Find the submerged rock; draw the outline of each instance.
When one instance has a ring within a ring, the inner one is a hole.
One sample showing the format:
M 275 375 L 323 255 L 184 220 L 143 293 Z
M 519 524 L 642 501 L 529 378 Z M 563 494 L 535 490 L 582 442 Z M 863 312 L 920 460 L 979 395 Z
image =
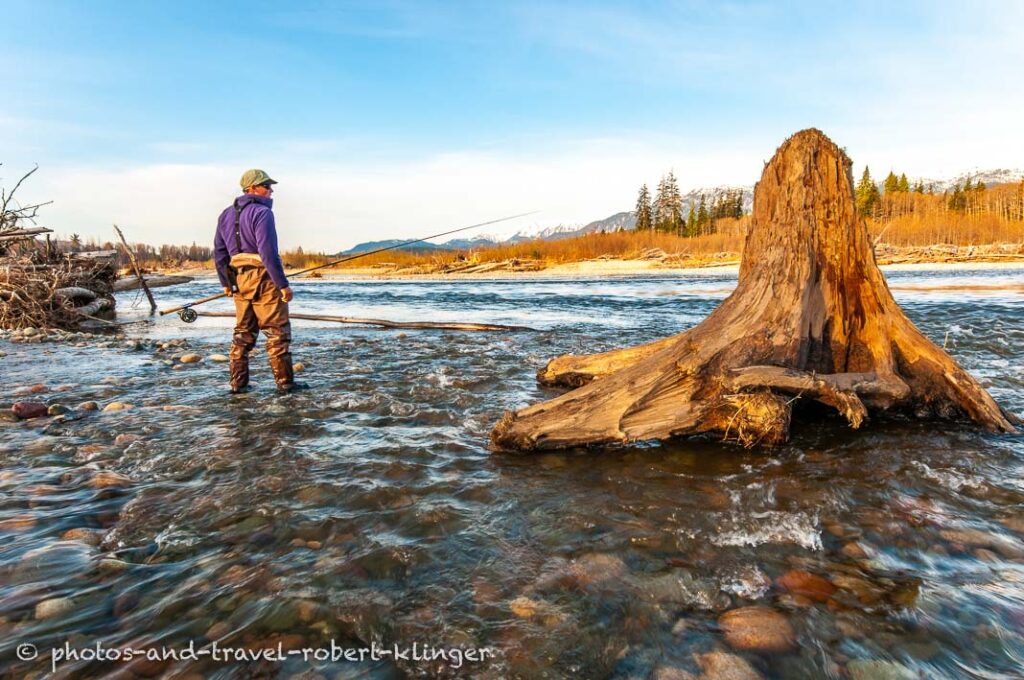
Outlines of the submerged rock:
M 196 353 L 189 353 L 181 356 L 179 361 L 184 364 L 198 363 L 198 362 L 202 361 L 202 356 Z
M 905 666 L 893 661 L 870 659 L 856 659 L 848 663 L 846 669 L 851 680 L 915 680 L 919 676 Z
M 519 618 L 530 618 L 536 615 L 539 611 L 541 607 L 540 603 L 523 596 L 516 598 L 509 603 L 510 610 Z
M 771 608 L 763 606 L 751 606 L 728 611 L 719 618 L 718 623 L 727 641 L 733 648 L 741 650 L 775 652 L 785 652 L 795 648 L 795 634 L 787 618 L 781 613 Z
M 955 529 L 943 530 L 939 532 L 943 539 L 956 546 L 962 546 L 967 549 L 983 548 L 993 550 L 1008 559 L 1024 558 L 1024 546 L 1018 541 L 982 530 L 966 528 L 968 529 Z
M 25 420 L 48 416 L 48 409 L 47 405 L 41 402 L 25 401 L 14 403 L 11 409 L 14 414 L 21 420 Z
M 122 486 L 129 486 L 132 482 L 131 478 L 119 473 L 107 470 L 104 470 L 97 473 L 90 481 L 90 485 L 96 488 L 102 488 Z
M 80 576 L 90 569 L 96 549 L 78 541 L 58 541 L 51 544 L 26 552 L 14 568 L 14 581 L 22 583 L 35 582 L 63 581 L 70 576 Z
M 791 570 L 776 580 L 776 585 L 783 590 L 792 594 L 802 596 L 818 602 L 825 602 L 838 589 L 829 580 L 806 571 L 800 570 Z
M 763 676 L 757 671 L 743 658 L 734 654 L 718 651 L 714 651 L 704 654 L 694 655 L 695 659 L 702 669 L 704 680 L 763 680 Z
M 94 547 L 98 547 L 102 540 L 103 532 L 99 530 L 86 528 L 74 528 L 66 531 L 61 535 L 61 540 L 70 541 L 78 541 Z
M 36 606 L 34 612 L 35 618 L 41 620 L 61 616 L 73 610 L 74 606 L 74 602 L 70 598 L 64 597 L 59 597 L 41 601 Z
M 707 610 L 715 609 L 719 601 L 718 596 L 721 588 L 712 579 L 695 579 L 687 570 L 676 569 L 668 573 L 650 577 L 628 579 L 639 595 L 653 602 L 683 605 L 696 609 Z
M 581 586 L 585 586 L 613 579 L 621 579 L 629 573 L 629 568 L 622 559 L 614 555 L 601 553 L 591 553 L 583 556 L 573 561 L 570 567 L 571 571 Z

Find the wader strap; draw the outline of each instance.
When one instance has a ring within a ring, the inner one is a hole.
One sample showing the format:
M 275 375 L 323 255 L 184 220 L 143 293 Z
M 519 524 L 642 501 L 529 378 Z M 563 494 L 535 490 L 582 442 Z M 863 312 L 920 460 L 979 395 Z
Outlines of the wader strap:
M 237 251 L 240 253 L 242 252 L 242 243 L 240 231 L 240 219 L 241 213 L 245 206 L 239 206 L 238 199 L 235 199 L 234 204 L 235 215 L 234 224 L 235 239 Z

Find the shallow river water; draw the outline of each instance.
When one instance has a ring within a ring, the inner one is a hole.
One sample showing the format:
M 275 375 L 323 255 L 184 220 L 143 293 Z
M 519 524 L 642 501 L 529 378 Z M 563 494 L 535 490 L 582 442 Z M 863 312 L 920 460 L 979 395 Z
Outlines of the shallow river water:
M 254 392 L 234 398 L 226 394 L 226 364 L 208 360 L 175 368 L 180 353 L 228 353 L 230 319 L 207 319 L 185 326 L 174 316 L 128 331 L 141 345 L 0 344 L 0 407 L 28 397 L 72 407 L 69 417 L 0 423 L 0 678 L 54 677 L 381 678 L 450 676 L 492 678 L 659 678 L 713 677 L 723 663 L 750 678 L 1018 678 L 1024 676 L 1024 437 L 989 434 L 951 423 L 881 422 L 854 433 L 837 419 L 794 424 L 792 442 L 776 450 L 745 450 L 705 440 L 524 456 L 488 451 L 487 434 L 504 411 L 558 394 L 535 385 L 534 372 L 553 356 L 636 344 L 686 329 L 703 319 L 735 286 L 735 274 L 602 280 L 396 281 L 296 281 L 293 310 L 404 320 L 466 320 L 531 326 L 535 332 L 483 333 L 379 330 L 295 321 L 293 352 L 313 390 L 276 397 L 263 353 L 253 355 Z M 1004 409 L 1024 415 L 1024 269 L 896 272 L 887 275 L 899 302 L 918 326 L 979 378 Z M 95 661 L 81 650 L 145 648 L 187 649 L 191 642 L 196 658 Z M 748 634 L 773 639 L 754 650 L 726 636 L 727 611 L 760 604 Z M 155 291 L 162 307 L 216 292 L 213 281 Z M 211 658 L 213 641 L 222 648 L 285 650 L 280 659 Z M 377 658 L 318 660 L 333 644 L 340 648 L 377 648 Z M 87 412 L 73 408 L 89 400 L 131 403 L 130 410 Z M 448 658 L 414 659 L 413 644 L 445 652 Z M 118 301 L 123 314 L 141 316 L 126 293 Z M 180 338 L 188 345 L 159 348 L 154 344 Z

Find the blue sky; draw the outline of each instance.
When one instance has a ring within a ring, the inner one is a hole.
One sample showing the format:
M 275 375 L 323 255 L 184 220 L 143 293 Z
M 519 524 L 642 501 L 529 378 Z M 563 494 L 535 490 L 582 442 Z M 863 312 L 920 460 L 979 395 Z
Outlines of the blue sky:
M 752 183 L 783 138 L 802 127 L 818 126 L 878 175 L 894 168 L 913 176 L 944 177 L 979 168 L 1024 166 L 1024 135 L 1017 120 L 1024 105 L 1023 3 L 514 2 L 216 3 L 2 1 L 6 34 L 0 52 L 6 84 L 0 115 L 0 174 L 6 183 L 37 162 L 41 167 L 23 198 L 55 200 L 42 221 L 60 232 L 109 238 L 115 221 L 134 239 L 161 242 L 208 241 L 217 211 L 232 199 L 241 170 L 261 166 L 281 181 L 275 204 L 284 246 L 334 250 L 371 238 L 414 236 L 534 209 L 544 212 L 511 228 L 591 221 L 632 207 L 638 186 L 674 169 L 683 187 Z

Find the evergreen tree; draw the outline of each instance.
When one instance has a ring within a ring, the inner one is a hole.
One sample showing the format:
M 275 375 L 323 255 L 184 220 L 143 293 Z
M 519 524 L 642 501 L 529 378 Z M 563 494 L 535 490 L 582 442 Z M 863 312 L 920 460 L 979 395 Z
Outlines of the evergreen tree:
M 917 180 L 919 181 L 915 184 L 914 191 L 915 193 L 922 194 L 926 191 L 922 180 Z
M 959 183 L 956 183 L 951 194 L 948 195 L 947 202 L 948 209 L 955 211 L 963 211 L 966 207 L 966 197 L 963 189 Z
M 861 216 L 866 217 L 872 215 L 874 210 L 880 199 L 880 193 L 870 174 L 869 168 L 866 166 L 861 179 L 857 186 L 855 191 L 857 208 Z
M 970 177 L 968 176 L 965 180 L 962 191 L 967 192 L 973 190 L 972 182 Z
M 697 233 L 704 233 L 704 229 L 708 224 L 710 218 L 706 206 L 706 202 L 705 195 L 701 193 L 700 197 L 696 220 L 696 227 Z
M 659 183 L 658 194 L 655 200 L 653 209 L 654 225 L 658 231 L 681 234 L 684 226 L 682 215 L 682 199 L 674 173 L 670 171 Z
M 899 185 L 899 181 L 894 172 L 890 171 L 890 172 L 883 182 L 884 194 L 889 194 L 898 191 Z
M 695 205 L 693 201 L 691 201 L 689 207 L 688 216 L 686 222 L 684 234 L 689 237 L 697 236 L 697 222 Z
M 650 231 L 653 227 L 653 217 L 651 200 L 648 189 L 646 184 L 643 184 L 640 190 L 635 210 L 636 226 L 636 231 Z
M 983 191 L 987 188 L 985 183 L 980 179 L 974 184 L 973 190 L 977 192 Z
M 904 193 L 908 193 L 910 189 L 907 177 L 905 173 L 900 175 L 897 187 L 897 191 Z

